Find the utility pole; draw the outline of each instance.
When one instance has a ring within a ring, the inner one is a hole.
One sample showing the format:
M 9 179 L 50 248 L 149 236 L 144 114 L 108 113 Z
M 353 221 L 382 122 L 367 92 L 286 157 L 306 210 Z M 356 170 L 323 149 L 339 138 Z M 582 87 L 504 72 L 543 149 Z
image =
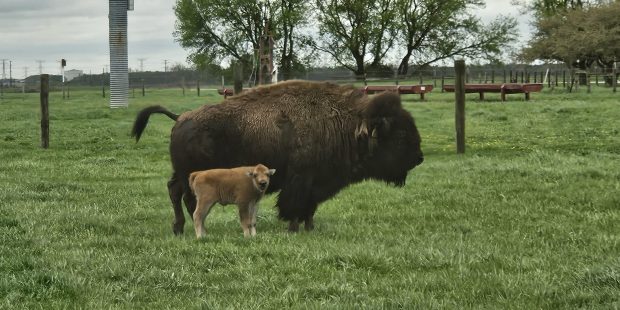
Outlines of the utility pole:
M 9 87 L 12 87 L 13 86 L 12 77 L 12 61 L 9 60 Z
M 25 95 L 25 88 L 28 75 L 28 67 L 24 67 L 24 80 L 22 86 L 22 94 Z
M 8 59 L 2 59 L 2 78 L 0 81 L 0 99 L 3 99 L 4 86 L 5 74 L 5 61 Z
M 164 72 L 167 72 L 167 64 L 168 60 L 166 59 L 164 59 Z
M 4 83 L 4 79 L 6 78 L 5 69 L 5 62 L 9 59 L 2 59 L 2 83 Z
M 143 72 L 144 72 L 143 65 L 145 59 L 146 61 L 146 58 L 138 58 L 138 60 L 140 63 L 140 71 Z
M 43 64 L 44 60 L 36 60 L 36 61 L 38 64 L 39 71 L 39 75 L 43 74 L 42 73 L 42 62 Z

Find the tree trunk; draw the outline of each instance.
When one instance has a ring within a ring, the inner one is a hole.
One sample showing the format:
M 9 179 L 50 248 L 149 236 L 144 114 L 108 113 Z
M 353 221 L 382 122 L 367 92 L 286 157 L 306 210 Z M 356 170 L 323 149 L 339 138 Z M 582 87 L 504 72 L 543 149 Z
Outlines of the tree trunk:
M 356 64 L 356 71 L 355 69 L 354 73 L 356 76 L 356 80 L 365 80 L 365 76 L 366 72 L 363 59 L 363 55 L 360 55 L 356 53 L 352 56 L 355 58 Z
M 412 52 L 413 51 L 408 51 L 408 52 L 402 59 L 400 64 L 398 68 L 397 74 L 400 76 L 405 76 L 408 72 L 409 66 L 409 62 Z

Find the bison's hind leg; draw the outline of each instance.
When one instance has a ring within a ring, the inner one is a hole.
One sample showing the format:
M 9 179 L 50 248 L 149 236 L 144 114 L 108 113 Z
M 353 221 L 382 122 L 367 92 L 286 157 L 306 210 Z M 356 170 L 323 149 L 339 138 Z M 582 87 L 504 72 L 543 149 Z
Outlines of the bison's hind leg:
M 189 186 L 188 182 L 185 183 L 184 188 L 183 200 L 185 204 L 188 213 L 192 218 L 195 211 L 197 202 L 195 196 L 192 192 Z
M 174 219 L 172 225 L 172 229 L 175 235 L 179 235 L 183 233 L 183 229 L 185 221 L 182 208 L 182 199 L 184 192 L 183 183 L 177 177 L 176 173 L 174 173 L 168 182 L 167 187 L 168 185 L 169 196 L 172 203 L 174 214 Z

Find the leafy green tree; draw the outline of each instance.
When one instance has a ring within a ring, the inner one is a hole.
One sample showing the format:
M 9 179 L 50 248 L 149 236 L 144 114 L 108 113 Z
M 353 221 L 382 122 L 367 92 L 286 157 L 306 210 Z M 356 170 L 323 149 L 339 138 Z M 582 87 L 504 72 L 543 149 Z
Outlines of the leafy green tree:
M 561 14 L 567 11 L 571 10 L 587 8 L 588 7 L 595 4 L 605 2 L 600 0 L 512 0 L 513 4 L 522 6 L 525 10 L 533 12 L 536 18 L 549 17 L 557 14 Z
M 307 27 L 309 18 L 309 3 L 304 0 L 282 0 L 273 3 L 273 9 L 276 13 L 274 15 L 274 23 L 276 26 L 274 39 L 281 43 L 277 45 L 279 48 L 277 53 L 279 57 L 279 69 L 285 80 L 292 78 L 294 72 L 298 72 L 303 71 L 304 65 L 308 62 L 301 59 L 301 55 L 309 44 L 310 40 L 309 35 L 303 35 L 300 30 Z
M 393 0 L 316 0 L 315 4 L 318 12 L 319 36 L 319 42 L 314 45 L 319 50 L 328 54 L 340 65 L 354 72 L 360 78 L 365 74 L 367 65 L 371 67 L 381 66 L 381 61 L 393 46 L 397 26 L 394 19 Z
M 412 58 L 415 64 L 422 67 L 438 61 L 456 56 L 483 58 L 495 61 L 497 55 L 501 54 L 501 49 L 516 38 L 516 22 L 513 18 L 499 17 L 486 26 L 471 12 L 475 9 L 484 6 L 484 1 L 476 0 L 395 0 L 395 7 L 398 24 L 402 25 L 397 46 L 401 59 L 397 72 L 402 75 L 407 74 Z
M 252 63 L 254 51 L 258 49 L 260 36 L 263 29 L 262 9 L 256 1 L 244 0 L 178 0 L 174 8 L 177 19 L 175 27 L 175 35 L 177 40 L 183 47 L 191 49 L 190 59 L 199 67 L 224 61 L 239 62 L 246 66 Z
M 516 38 L 516 21 L 512 18 L 499 18 L 485 26 L 473 13 L 474 9 L 484 6 L 484 1 L 478 0 L 350 0 L 346 1 L 328 0 L 316 0 L 320 29 L 320 49 L 333 57 L 337 63 L 352 70 L 356 75 L 362 75 L 366 69 L 381 67 L 388 53 L 394 54 L 400 59 L 398 74 L 406 75 L 411 63 L 422 67 L 438 61 L 456 56 L 484 58 L 495 60 L 497 55 L 501 54 L 501 49 Z
M 522 50 L 521 56 L 526 60 L 531 61 L 539 59 L 546 60 L 561 61 L 572 67 L 584 70 L 590 68 L 593 64 L 597 64 L 605 68 L 609 68 L 615 59 L 620 59 L 620 21 L 618 17 L 620 13 L 620 1 L 607 4 L 593 5 L 588 7 L 562 11 L 553 15 L 540 17 L 534 22 L 537 31 L 527 47 Z
M 268 22 L 270 33 L 277 42 L 282 41 L 276 46 L 280 48 L 276 53 L 280 60 L 280 70 L 287 79 L 293 70 L 299 69 L 300 65 L 297 48 L 306 38 L 300 35 L 298 29 L 306 24 L 307 16 L 307 2 L 300 0 L 283 0 L 272 2 L 262 2 L 246 0 L 177 0 L 174 10 L 177 18 L 175 36 L 182 46 L 191 50 L 190 59 L 199 67 L 203 67 L 209 64 L 218 64 L 222 62 L 238 63 L 243 66 L 248 75 L 248 68 L 256 68 L 257 57 L 256 52 L 259 48 L 261 38 L 264 34 L 265 26 Z

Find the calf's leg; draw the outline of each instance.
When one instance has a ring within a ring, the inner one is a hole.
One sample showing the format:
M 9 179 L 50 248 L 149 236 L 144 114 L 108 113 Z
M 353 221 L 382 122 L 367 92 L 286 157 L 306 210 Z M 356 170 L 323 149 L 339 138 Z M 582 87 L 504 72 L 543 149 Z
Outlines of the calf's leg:
M 252 215 L 251 204 L 239 204 L 238 206 L 239 208 L 240 224 L 243 230 L 244 236 L 244 237 L 248 237 L 252 236 Z
M 250 232 L 251 236 L 255 236 L 256 234 L 257 213 L 258 211 L 258 203 L 255 203 L 251 205 L 251 225 Z
M 204 221 L 206 217 L 210 211 L 212 207 L 217 201 L 213 199 L 206 195 L 199 195 L 197 198 L 196 208 L 193 215 L 193 219 L 196 236 L 198 238 L 205 237 L 206 233 L 204 226 Z

